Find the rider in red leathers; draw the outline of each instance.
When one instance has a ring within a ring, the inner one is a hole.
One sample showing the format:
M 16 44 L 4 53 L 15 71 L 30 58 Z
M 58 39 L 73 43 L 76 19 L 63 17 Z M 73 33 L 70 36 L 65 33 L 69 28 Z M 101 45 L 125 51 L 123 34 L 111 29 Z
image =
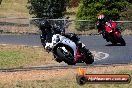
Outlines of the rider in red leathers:
M 107 40 L 105 41 L 109 41 L 107 37 L 107 35 L 105 31 L 106 30 L 105 25 L 108 23 L 107 20 L 106 16 L 103 14 L 102 14 L 98 16 L 97 27 L 99 33 L 102 34 L 103 38 Z

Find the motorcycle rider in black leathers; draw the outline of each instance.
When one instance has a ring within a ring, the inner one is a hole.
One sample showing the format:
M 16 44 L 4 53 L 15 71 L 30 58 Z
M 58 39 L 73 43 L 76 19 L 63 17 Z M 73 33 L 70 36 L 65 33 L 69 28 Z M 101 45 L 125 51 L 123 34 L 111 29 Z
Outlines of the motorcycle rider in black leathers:
M 41 30 L 42 34 L 40 36 L 41 42 L 45 49 L 46 42 L 47 43 L 51 43 L 52 42 L 52 38 L 54 34 L 58 34 L 65 35 L 65 29 L 63 28 L 58 27 L 60 26 L 54 25 L 50 25 L 52 24 L 48 21 L 50 20 L 44 20 L 40 22 L 39 29 Z
M 61 35 L 66 37 L 67 38 L 68 38 L 72 41 L 77 45 L 79 53 L 81 51 L 81 52 L 85 50 L 86 51 L 87 51 L 83 46 L 82 48 L 82 44 L 76 34 L 72 33 L 65 33 L 65 28 L 60 28 L 59 26 L 55 25 L 52 26 L 48 20 L 43 20 L 40 24 L 40 29 L 42 32 L 41 37 L 40 35 L 41 41 L 41 42 L 45 49 L 45 46 L 47 42 L 50 43 L 52 42 L 52 38 L 53 34 L 61 34 Z M 49 52 L 52 50 L 49 46 L 49 49 L 47 46 L 46 50 Z M 54 54 L 54 58 L 57 58 L 59 57 L 56 57 Z M 80 53 L 77 54 L 81 56 L 81 54 Z M 60 59 L 55 59 L 58 60 Z M 60 62 L 62 61 L 57 61 Z M 79 60 L 78 61 L 79 63 Z
M 51 31 L 52 27 L 49 22 L 50 21 L 44 20 L 40 22 L 39 29 L 41 30 L 42 34 L 40 36 L 41 42 L 44 47 L 45 47 L 46 42 L 50 42 L 49 43 L 52 41 L 52 37 L 53 33 L 52 35 L 52 29 Z
M 107 22 L 107 20 L 105 16 L 105 15 L 102 14 L 98 16 L 97 27 L 99 34 L 102 34 L 103 38 L 107 40 L 105 41 L 109 41 L 107 37 L 107 33 L 104 31 L 106 30 L 105 26 Z

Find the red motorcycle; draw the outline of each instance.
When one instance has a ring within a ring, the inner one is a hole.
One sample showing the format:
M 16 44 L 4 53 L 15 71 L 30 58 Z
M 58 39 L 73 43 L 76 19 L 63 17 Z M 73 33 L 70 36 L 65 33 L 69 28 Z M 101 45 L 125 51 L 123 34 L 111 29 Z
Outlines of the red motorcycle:
M 118 27 L 117 29 L 117 23 L 113 21 L 108 22 L 106 23 L 105 28 L 106 30 L 103 32 L 106 38 L 107 42 L 109 42 L 109 40 L 112 44 L 116 45 L 115 44 L 119 43 L 123 46 L 127 45 L 126 44 L 125 40 L 123 39 L 122 34 L 119 29 Z

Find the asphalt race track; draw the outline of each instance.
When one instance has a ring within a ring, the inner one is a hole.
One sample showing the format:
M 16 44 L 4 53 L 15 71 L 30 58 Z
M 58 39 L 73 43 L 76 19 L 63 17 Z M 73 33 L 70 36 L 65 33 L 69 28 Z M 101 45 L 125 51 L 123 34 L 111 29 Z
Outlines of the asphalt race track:
M 85 44 L 86 44 L 89 49 L 92 50 L 103 52 L 108 53 L 109 55 L 109 57 L 103 60 L 97 61 L 93 64 L 125 64 L 132 63 L 132 36 L 126 36 L 122 37 L 125 39 L 127 45 L 125 46 L 119 46 L 121 45 L 113 46 L 110 42 L 106 42 L 102 37 L 103 36 L 82 36 L 80 37 L 81 39 L 84 43 Z
M 93 65 L 97 65 L 112 64 L 125 64 L 132 63 L 132 36 L 124 36 L 124 38 L 127 44 L 126 46 L 121 46 L 119 45 L 115 46 L 111 45 L 111 43 L 110 42 L 106 42 L 102 37 L 103 36 L 98 36 L 98 35 L 96 36 L 93 35 L 89 36 L 79 36 L 81 40 L 86 46 L 91 51 L 103 52 L 109 54 L 109 57 L 108 57 L 104 59 L 95 61 L 93 64 Z M 39 35 L 0 35 L 0 44 L 14 44 L 27 45 L 38 46 L 42 46 L 41 44 Z M 60 65 L 62 65 L 66 66 L 62 63 L 62 64 L 60 62 Z

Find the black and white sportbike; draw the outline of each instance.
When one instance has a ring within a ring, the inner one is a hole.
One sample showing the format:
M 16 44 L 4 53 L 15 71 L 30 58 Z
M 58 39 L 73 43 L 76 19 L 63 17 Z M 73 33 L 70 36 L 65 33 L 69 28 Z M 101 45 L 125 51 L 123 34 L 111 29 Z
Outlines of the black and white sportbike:
M 77 63 L 81 63 L 92 64 L 94 61 L 94 57 L 90 51 L 88 50 L 90 49 L 86 49 L 85 45 L 82 43 L 81 42 L 77 35 L 73 33 L 66 33 L 68 34 L 64 33 L 66 34 L 62 33 L 54 33 L 53 31 L 52 35 L 53 34 L 51 38 L 51 42 L 45 42 L 44 44 L 44 48 L 47 50 L 52 52 L 54 56 L 54 58 L 58 63 L 59 61 L 59 63 L 63 61 L 69 65 L 75 65 Z M 42 40 L 44 40 L 44 38 L 42 38 L 41 41 L 43 44 Z
M 59 34 L 55 34 L 54 36 L 53 34 L 52 41 L 51 43 L 46 43 L 45 48 L 46 49 L 51 49 L 52 52 L 54 56 L 56 61 L 58 62 L 62 62 L 63 61 L 69 65 L 75 65 L 77 63 L 81 62 L 85 62 L 87 64 L 92 64 L 94 62 L 94 58 L 91 52 L 87 49 L 86 49 L 84 44 L 79 42 L 79 40 L 76 44 L 73 39 L 72 41 L 71 39 L 66 37 Z M 75 36 L 75 34 L 69 34 L 74 36 L 71 37 L 71 38 Z

